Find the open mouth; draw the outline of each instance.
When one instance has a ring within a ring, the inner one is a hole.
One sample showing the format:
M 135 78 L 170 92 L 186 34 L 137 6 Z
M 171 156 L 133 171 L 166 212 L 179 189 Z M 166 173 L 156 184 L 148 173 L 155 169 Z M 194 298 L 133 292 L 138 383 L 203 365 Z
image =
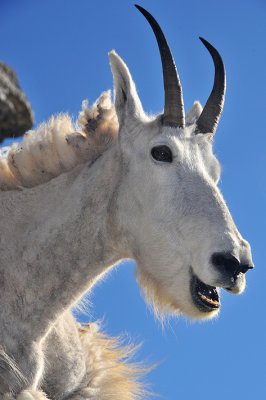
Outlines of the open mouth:
M 216 287 L 211 286 L 204 283 L 192 272 L 190 285 L 191 295 L 194 303 L 199 310 L 203 312 L 210 312 L 216 310 L 220 308 L 220 301 L 218 291 Z

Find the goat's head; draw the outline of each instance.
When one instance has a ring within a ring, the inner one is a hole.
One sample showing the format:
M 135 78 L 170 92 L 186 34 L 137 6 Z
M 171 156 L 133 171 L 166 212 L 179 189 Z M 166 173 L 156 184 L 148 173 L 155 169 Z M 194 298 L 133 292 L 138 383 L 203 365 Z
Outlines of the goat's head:
M 158 312 L 180 312 L 191 317 L 200 318 L 210 318 L 217 314 L 220 306 L 218 291 L 220 287 L 234 293 L 242 293 L 245 287 L 245 272 L 253 267 L 250 246 L 242 237 L 238 231 L 217 185 L 220 175 L 220 167 L 212 148 L 213 137 L 222 111 L 225 91 L 225 71 L 222 59 L 214 47 L 205 40 L 201 40 L 211 55 L 215 66 L 215 76 L 213 89 L 204 109 L 197 101 L 185 119 L 181 86 L 172 56 L 162 31 L 152 16 L 145 10 L 137 6 L 150 23 L 157 39 L 161 55 L 164 76 L 165 102 L 163 114 L 155 118 L 150 118 L 145 115 L 134 84 L 127 66 L 115 52 L 109 53 L 114 78 L 115 92 L 115 105 L 120 127 L 118 143 L 123 172 L 117 197 L 120 220 L 130 239 L 132 255 L 137 261 L 137 277 L 148 299 Z

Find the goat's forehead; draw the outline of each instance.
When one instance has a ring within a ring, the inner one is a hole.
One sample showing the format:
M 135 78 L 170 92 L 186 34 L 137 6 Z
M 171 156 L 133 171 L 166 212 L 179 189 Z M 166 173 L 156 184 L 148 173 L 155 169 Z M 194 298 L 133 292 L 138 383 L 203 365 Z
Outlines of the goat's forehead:
M 137 133 L 133 139 L 132 146 L 130 148 L 139 155 L 146 157 L 147 153 L 154 147 L 162 145 L 169 146 L 175 155 L 191 158 L 192 156 L 195 160 L 200 156 L 205 158 L 205 154 L 208 158 L 212 157 L 213 152 L 212 149 L 212 142 L 208 136 L 208 134 L 195 134 L 195 125 L 186 126 L 184 129 L 180 128 L 174 128 L 160 125 L 157 120 L 147 124 L 139 124 Z
M 170 146 L 177 147 L 183 147 L 189 149 L 199 145 L 200 147 L 206 144 L 210 144 L 210 141 L 206 140 L 207 138 L 200 134 L 195 134 L 193 127 L 186 127 L 185 129 L 177 128 L 165 127 L 160 128 L 157 132 L 153 132 L 153 134 L 150 138 L 150 144 L 155 145 L 156 143 L 160 144 L 167 144 L 167 142 Z

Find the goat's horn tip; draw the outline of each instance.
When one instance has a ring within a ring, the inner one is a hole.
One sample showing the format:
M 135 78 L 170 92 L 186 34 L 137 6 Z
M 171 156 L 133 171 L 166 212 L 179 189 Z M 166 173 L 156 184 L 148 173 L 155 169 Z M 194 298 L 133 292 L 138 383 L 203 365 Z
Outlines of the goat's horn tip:
M 210 45 L 210 44 L 207 40 L 200 36 L 199 38 L 201 42 L 205 45 Z

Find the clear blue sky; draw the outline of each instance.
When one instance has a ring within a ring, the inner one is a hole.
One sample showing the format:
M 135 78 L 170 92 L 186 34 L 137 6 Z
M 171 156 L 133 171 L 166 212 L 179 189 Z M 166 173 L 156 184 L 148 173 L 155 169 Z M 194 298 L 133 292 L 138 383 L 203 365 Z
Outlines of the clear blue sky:
M 209 55 L 198 39 L 201 35 L 215 45 L 222 55 L 227 69 L 228 87 L 224 112 L 215 140 L 215 150 L 223 166 L 223 173 L 220 185 L 239 229 L 252 245 L 256 269 L 248 274 L 247 291 L 239 297 L 226 294 L 222 296 L 222 310 L 218 319 L 207 323 L 193 323 L 181 318 L 171 321 L 163 332 L 146 307 L 134 278 L 134 266 L 126 264 L 116 270 L 93 291 L 90 313 L 92 319 L 104 319 L 105 330 L 114 336 L 126 331 L 136 342 L 144 342 L 138 358 L 161 363 L 149 377 L 152 390 L 168 400 L 185 399 L 261 399 L 266 398 L 265 290 L 266 212 L 266 129 L 264 120 L 266 116 L 265 96 L 266 82 L 266 4 L 264 0 L 182 1 L 160 0 L 143 0 L 139 3 L 146 8 L 157 18 L 165 32 L 175 57 L 182 81 L 186 108 L 196 99 L 205 102 L 211 90 L 213 77 L 213 66 Z M 76 116 L 84 98 L 94 101 L 102 91 L 113 87 L 107 54 L 113 48 L 124 58 L 132 73 L 145 109 L 149 112 L 158 113 L 163 107 L 163 92 L 160 60 L 156 43 L 150 28 L 142 16 L 133 6 L 133 2 L 128 0 L 107 1 L 71 0 L 0 0 L 0 57 L 17 71 L 21 84 L 32 104 L 37 124 L 51 115 L 65 110 Z

